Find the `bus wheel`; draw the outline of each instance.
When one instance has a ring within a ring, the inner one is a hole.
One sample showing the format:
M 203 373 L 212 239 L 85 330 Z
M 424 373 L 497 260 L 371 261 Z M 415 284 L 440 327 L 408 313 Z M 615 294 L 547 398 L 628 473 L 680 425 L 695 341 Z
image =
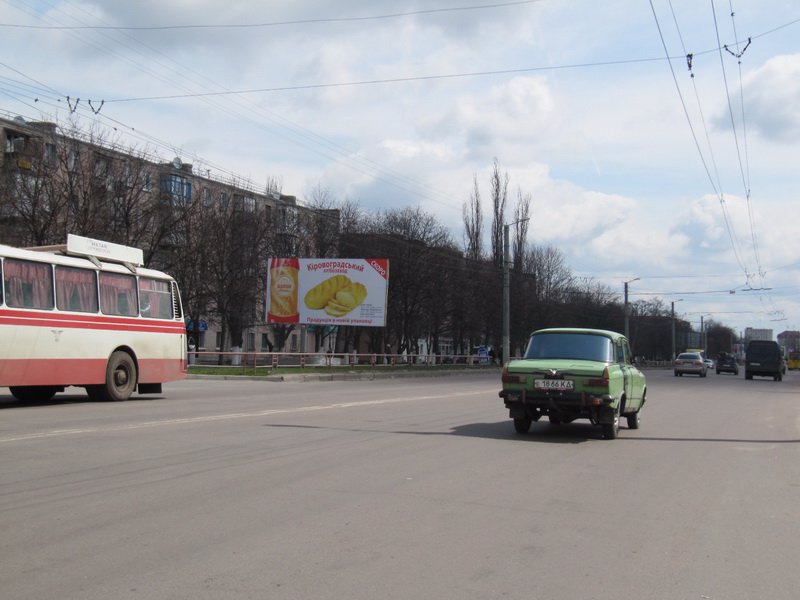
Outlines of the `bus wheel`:
M 92 400 L 99 401 L 124 401 L 130 397 L 136 385 L 137 375 L 135 363 L 130 355 L 122 351 L 116 351 L 111 356 L 107 365 L 106 376 L 106 381 L 104 385 L 98 385 L 86 386 L 87 393 Z
M 125 352 L 121 351 L 117 351 L 112 354 L 107 367 L 106 378 L 106 388 L 111 401 L 123 401 L 128 399 L 135 389 L 137 378 L 137 373 L 136 366 L 131 356 Z
M 49 386 L 14 386 L 9 388 L 10 391 L 13 397 L 21 401 L 49 401 L 61 388 Z

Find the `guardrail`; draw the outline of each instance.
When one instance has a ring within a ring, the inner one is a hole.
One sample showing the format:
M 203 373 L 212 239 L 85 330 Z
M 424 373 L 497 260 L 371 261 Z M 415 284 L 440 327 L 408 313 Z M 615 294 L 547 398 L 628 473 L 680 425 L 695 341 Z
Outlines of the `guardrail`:
M 459 366 L 466 368 L 483 368 L 500 365 L 499 361 L 479 355 L 411 354 L 343 353 L 322 353 L 230 351 L 202 351 L 189 351 L 189 365 L 195 367 L 212 367 L 231 371 L 254 372 L 258 370 L 274 370 L 279 368 L 314 369 L 394 368 Z M 646 360 L 638 362 L 638 366 L 646 368 L 671 368 L 673 362 L 665 361 Z
M 240 369 L 245 372 L 261 369 L 295 368 L 299 369 L 340 368 L 400 368 L 426 366 L 430 367 L 445 366 L 462 366 L 466 368 L 474 368 L 495 366 L 499 364 L 486 357 L 475 355 L 394 354 L 358 353 L 303 353 L 299 352 L 189 351 L 189 365 L 197 367 L 210 367 L 229 368 L 233 370 Z

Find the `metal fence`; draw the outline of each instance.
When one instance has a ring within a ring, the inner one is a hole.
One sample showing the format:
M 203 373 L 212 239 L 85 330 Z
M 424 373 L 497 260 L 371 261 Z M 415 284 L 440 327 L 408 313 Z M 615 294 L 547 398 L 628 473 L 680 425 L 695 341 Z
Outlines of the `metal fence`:
M 230 352 L 208 351 L 189 351 L 189 366 L 206 367 L 231 367 L 245 370 L 263 368 L 275 369 L 280 368 L 332 368 L 351 368 L 362 367 L 385 368 L 402 368 L 407 367 L 457 365 L 465 367 L 487 367 L 499 365 L 487 357 L 476 355 L 394 354 L 358 353 L 321 353 L 279 352 L 254 352 L 238 351 Z

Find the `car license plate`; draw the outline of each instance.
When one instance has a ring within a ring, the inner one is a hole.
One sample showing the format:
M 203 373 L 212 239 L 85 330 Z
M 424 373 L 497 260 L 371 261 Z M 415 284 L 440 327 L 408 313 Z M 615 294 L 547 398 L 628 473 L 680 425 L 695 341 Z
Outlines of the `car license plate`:
M 556 379 L 536 379 L 533 386 L 537 389 L 563 391 L 574 390 L 574 380 Z

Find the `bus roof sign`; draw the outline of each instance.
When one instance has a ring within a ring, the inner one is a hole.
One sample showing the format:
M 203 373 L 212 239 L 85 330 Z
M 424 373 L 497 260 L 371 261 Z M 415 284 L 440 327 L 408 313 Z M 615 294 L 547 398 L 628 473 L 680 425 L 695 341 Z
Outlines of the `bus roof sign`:
M 79 236 L 72 234 L 68 234 L 67 239 L 67 254 L 88 257 L 93 257 L 104 260 L 114 262 L 131 264 L 135 266 L 143 266 L 143 251 L 140 249 L 95 239 Z

